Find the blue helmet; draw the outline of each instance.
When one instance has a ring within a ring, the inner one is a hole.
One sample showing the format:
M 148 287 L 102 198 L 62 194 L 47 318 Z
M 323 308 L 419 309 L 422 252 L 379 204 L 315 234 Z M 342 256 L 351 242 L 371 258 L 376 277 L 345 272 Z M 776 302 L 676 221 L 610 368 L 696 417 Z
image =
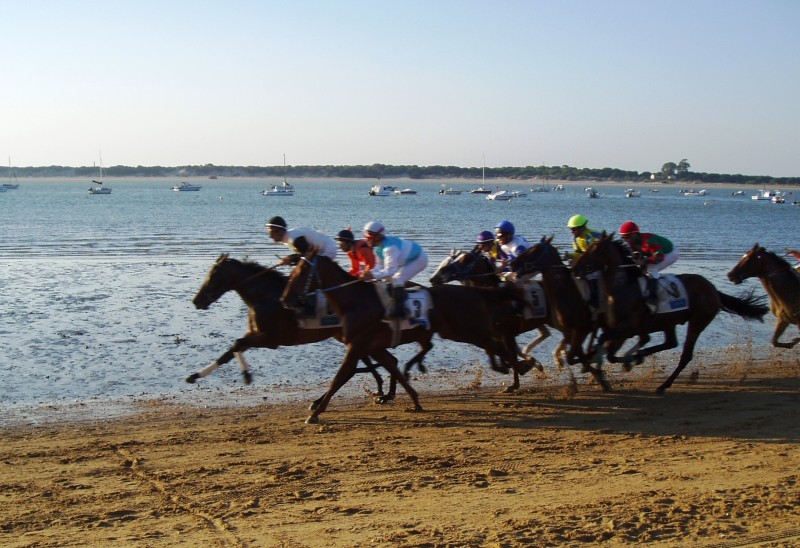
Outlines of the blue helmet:
M 509 221 L 503 220 L 494 227 L 499 233 L 513 235 L 515 234 L 515 228 L 513 224 Z

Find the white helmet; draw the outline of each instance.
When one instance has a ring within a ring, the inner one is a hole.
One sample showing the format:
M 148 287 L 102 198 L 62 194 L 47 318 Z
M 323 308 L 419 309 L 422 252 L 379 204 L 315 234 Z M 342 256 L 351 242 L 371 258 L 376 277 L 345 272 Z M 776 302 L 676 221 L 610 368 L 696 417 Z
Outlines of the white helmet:
M 366 224 L 363 229 L 365 233 L 382 234 L 385 229 L 384 225 L 377 221 L 371 221 Z

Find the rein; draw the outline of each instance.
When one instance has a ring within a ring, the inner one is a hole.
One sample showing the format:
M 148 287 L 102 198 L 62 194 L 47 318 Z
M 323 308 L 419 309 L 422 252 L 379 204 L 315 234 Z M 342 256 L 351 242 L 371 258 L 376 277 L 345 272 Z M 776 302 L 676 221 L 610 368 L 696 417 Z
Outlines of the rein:
M 322 282 L 319 276 L 317 265 L 318 256 L 314 256 L 312 260 L 305 257 L 301 257 L 301 260 L 308 262 L 312 269 L 307 278 L 303 294 L 307 295 L 311 294 L 310 285 L 311 287 L 312 275 L 316 279 L 319 286 L 319 291 L 326 293 L 363 281 L 357 278 L 331 287 L 325 288 L 322 287 Z
M 278 265 L 274 265 L 274 266 L 266 268 L 258 272 L 247 277 L 243 280 L 234 285 L 234 290 L 253 280 L 254 279 L 274 270 Z

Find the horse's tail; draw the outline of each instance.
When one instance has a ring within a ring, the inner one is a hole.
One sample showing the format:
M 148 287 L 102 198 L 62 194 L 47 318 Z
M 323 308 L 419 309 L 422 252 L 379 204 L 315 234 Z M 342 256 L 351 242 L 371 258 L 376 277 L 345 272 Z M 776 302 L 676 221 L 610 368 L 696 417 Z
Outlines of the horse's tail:
M 766 303 L 766 296 L 754 296 L 754 289 L 738 297 L 728 295 L 718 290 L 721 303 L 722 310 L 729 313 L 737 315 L 747 320 L 754 320 L 763 321 L 763 317 L 769 312 L 769 308 Z

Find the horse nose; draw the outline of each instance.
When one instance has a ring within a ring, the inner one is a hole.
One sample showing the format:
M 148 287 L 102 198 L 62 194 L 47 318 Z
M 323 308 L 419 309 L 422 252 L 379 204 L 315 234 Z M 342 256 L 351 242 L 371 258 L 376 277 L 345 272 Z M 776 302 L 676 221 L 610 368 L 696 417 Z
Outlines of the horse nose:
M 207 299 L 203 299 L 199 296 L 196 296 L 192 301 L 195 307 L 200 310 L 207 310 L 209 306 L 209 303 Z

